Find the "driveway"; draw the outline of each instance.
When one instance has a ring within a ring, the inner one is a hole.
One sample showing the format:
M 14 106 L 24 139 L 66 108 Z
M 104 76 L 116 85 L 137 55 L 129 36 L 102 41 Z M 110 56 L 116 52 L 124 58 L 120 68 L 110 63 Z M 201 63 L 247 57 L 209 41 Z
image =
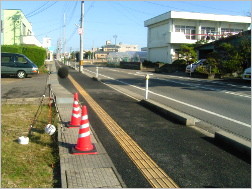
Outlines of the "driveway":
M 47 84 L 47 82 L 48 74 L 39 74 L 37 75 L 33 75 L 32 77 L 28 77 L 23 79 L 19 79 L 15 77 L 7 76 L 2 76 L 1 79 L 1 98 L 4 99 L 23 98 L 35 98 L 42 97 L 44 93 L 47 97 L 48 95 L 48 87 L 46 90 Z

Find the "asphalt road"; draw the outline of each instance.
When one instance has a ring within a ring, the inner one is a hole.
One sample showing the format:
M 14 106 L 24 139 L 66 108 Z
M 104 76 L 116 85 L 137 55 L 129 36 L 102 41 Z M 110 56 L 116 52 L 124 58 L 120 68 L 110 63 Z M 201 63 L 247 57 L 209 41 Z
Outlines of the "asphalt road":
M 105 85 L 71 69 L 68 70 L 71 75 L 94 99 L 151 157 L 180 187 L 190 187 L 201 188 L 206 187 L 247 188 L 251 188 L 251 159 L 246 157 L 241 154 L 231 151 L 219 144 L 215 143 L 214 139 L 206 136 L 189 127 L 186 127 L 168 120 L 141 106 L 137 101 L 118 92 Z M 103 125 L 101 121 L 92 110 L 81 96 L 80 99 L 81 103 L 87 105 L 88 109 L 89 120 L 92 126 L 108 153 L 127 186 L 130 188 L 142 188 L 151 187 L 148 183 L 108 131 Z M 43 95 L 46 84 L 47 75 L 41 75 L 21 80 L 14 78 L 2 78 L 2 98 L 37 98 Z M 77 92 L 76 90 L 68 79 L 59 79 L 60 84 L 72 93 Z
M 199 120 L 197 124 L 198 125 L 205 123 L 209 123 L 214 126 L 228 131 L 251 141 L 251 89 L 250 82 L 246 81 L 241 81 L 241 83 L 225 82 L 216 80 L 212 81 L 201 79 L 186 77 L 157 74 L 152 73 L 150 76 L 149 85 L 149 93 L 148 98 L 156 101 L 192 116 Z M 131 91 L 143 99 L 145 95 L 145 81 L 144 77 L 148 72 L 143 73 L 138 71 L 113 68 L 98 68 L 99 76 L 102 81 L 106 83 L 125 88 L 127 91 Z M 95 67 L 89 66 L 85 66 L 84 71 L 95 76 L 96 71 Z
M 170 121 L 141 106 L 139 102 L 125 95 L 114 90 L 100 82 L 94 80 L 89 77 L 74 70 L 68 69 L 71 75 L 92 97 L 147 153 L 180 187 L 221 187 L 251 187 L 251 171 L 250 158 L 247 158 L 241 154 L 231 151 L 216 143 L 213 138 L 208 137 L 193 129 Z M 89 107 L 89 112 L 90 122 L 95 131 L 108 153 L 127 186 L 133 188 L 138 188 L 149 187 L 148 185 L 135 166 L 131 162 L 123 150 L 119 147 L 117 143 L 93 111 Z M 61 79 L 60 82 L 64 87 L 72 93 L 77 92 L 68 79 Z M 80 100 L 84 104 L 89 104 L 80 96 Z

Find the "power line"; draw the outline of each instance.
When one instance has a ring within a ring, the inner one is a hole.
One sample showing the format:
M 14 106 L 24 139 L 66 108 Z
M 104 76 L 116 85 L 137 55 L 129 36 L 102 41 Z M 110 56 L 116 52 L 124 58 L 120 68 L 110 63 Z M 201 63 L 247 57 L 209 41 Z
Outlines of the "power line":
M 122 11 L 119 11 L 112 3 L 112 7 L 113 5 L 117 11 L 121 14 L 122 14 L 127 18 L 138 25 L 141 24 L 139 25 L 143 24 L 141 23 L 136 22 L 136 19 L 134 18 L 129 17 L 126 13 L 125 15 Z M 123 8 L 123 10 L 124 10 L 124 9 Z
M 62 27 L 62 26 L 55 28 L 47 32 L 37 35 L 36 34 L 37 37 L 42 35 L 46 35 L 54 31 L 60 30 Z
M 76 1 L 71 13 L 70 14 L 71 17 L 70 18 L 66 24 L 67 26 L 71 21 L 72 19 L 77 6 L 78 1 Z
M 90 10 L 90 9 L 94 7 L 93 4 L 94 6 L 95 1 L 93 1 L 91 5 L 88 7 L 87 11 L 84 12 L 84 16 L 88 15 L 87 14 Z
M 37 11 L 43 7 L 50 2 L 48 0 L 47 2 L 43 4 L 43 5 L 31 12 L 25 15 L 26 17 L 33 13 Z
M 231 10 L 223 9 L 212 7 L 202 5 L 194 4 L 196 3 L 186 2 L 182 2 L 178 1 L 176 2 L 187 4 L 194 6 L 203 7 L 209 9 L 211 9 L 223 11 L 237 13 L 241 13 L 241 11 L 237 11 Z
M 64 13 L 68 12 L 70 5 L 69 7 L 69 3 L 73 3 L 71 1 L 69 2 L 70 1 L 65 1 L 65 5 L 64 5 L 62 13 L 64 14 Z
M 163 7 L 167 7 L 177 10 L 189 11 L 188 10 L 175 7 L 161 4 L 154 2 L 146 1 L 142 1 L 146 3 L 152 4 Z
M 135 12 L 140 13 L 147 15 L 152 15 L 152 13 L 149 13 L 139 10 L 133 8 L 123 5 L 120 3 L 116 1 L 116 3 L 123 7 L 124 7 Z
M 46 7 L 41 10 L 40 10 L 37 12 L 36 12 L 33 14 L 29 16 L 26 17 L 28 18 L 34 16 L 48 9 L 58 2 L 59 1 L 56 1 L 50 5 Z
M 209 8 L 207 9 L 211 9 L 229 12 L 239 13 L 241 12 L 231 10 L 216 8 L 207 6 L 194 4 L 190 2 L 184 2 L 176 1 L 176 2 L 188 4 L 195 6 Z M 178 8 L 173 6 L 169 6 L 167 5 L 161 4 L 154 2 L 147 1 L 143 1 L 143 2 L 155 5 L 164 7 L 168 7 L 176 10 L 188 11 L 193 12 L 187 9 Z

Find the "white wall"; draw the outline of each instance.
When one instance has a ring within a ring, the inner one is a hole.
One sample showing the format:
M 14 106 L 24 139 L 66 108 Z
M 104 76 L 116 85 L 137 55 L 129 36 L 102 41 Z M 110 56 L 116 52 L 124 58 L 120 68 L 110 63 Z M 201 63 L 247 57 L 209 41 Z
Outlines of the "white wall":
M 168 48 L 166 47 L 162 47 L 164 48 L 150 48 L 148 51 L 148 55 L 149 59 L 147 60 L 154 62 L 168 62 Z
M 168 37 L 169 25 L 167 22 L 160 25 L 161 24 L 153 26 L 148 29 L 148 47 L 150 48 L 154 47 L 167 46 L 168 42 Z

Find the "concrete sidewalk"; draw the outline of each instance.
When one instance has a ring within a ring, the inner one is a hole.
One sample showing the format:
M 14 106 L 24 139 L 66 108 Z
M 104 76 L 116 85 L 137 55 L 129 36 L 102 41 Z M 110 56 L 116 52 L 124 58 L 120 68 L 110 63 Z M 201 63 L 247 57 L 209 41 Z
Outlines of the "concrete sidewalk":
M 118 173 L 106 151 L 99 140 L 97 136 L 93 130 L 91 125 L 91 142 L 95 144 L 98 154 L 86 155 L 73 155 L 68 152 L 70 148 L 77 143 L 79 128 L 69 128 L 65 127 L 64 123 L 70 121 L 72 113 L 73 101 L 73 95 L 60 85 L 58 81 L 58 77 L 56 67 L 54 62 L 53 62 L 47 66 L 51 73 L 49 76 L 48 82 L 51 86 L 52 94 L 55 100 L 58 113 L 61 120 L 61 124 L 58 128 L 59 154 L 60 158 L 61 176 L 61 188 L 121 188 L 126 186 Z

